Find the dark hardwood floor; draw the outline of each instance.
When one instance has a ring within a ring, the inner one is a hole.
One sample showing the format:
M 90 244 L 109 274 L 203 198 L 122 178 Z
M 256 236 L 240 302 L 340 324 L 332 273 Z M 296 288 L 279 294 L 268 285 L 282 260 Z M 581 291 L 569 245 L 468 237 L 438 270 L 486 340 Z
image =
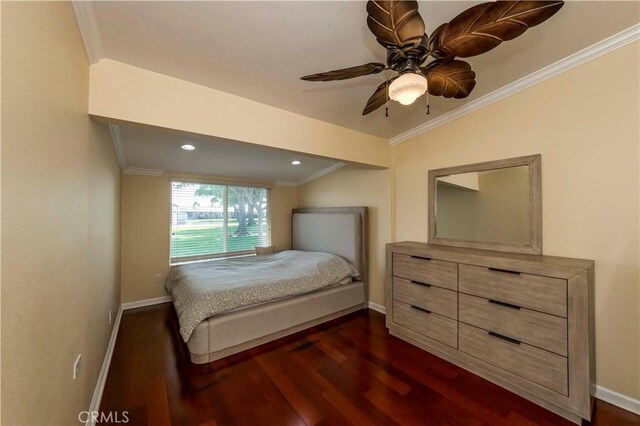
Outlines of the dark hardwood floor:
M 364 310 L 288 337 L 207 365 L 191 365 L 186 348 L 177 331 L 177 320 L 170 303 L 124 312 L 101 405 L 101 412 L 127 412 L 128 425 L 301 425 L 307 424 L 358 425 L 440 425 L 561 425 L 569 422 L 489 382 L 389 335 L 384 325 L 384 316 L 371 310 Z M 594 410 L 594 425 L 640 424 L 640 417 L 598 400 Z

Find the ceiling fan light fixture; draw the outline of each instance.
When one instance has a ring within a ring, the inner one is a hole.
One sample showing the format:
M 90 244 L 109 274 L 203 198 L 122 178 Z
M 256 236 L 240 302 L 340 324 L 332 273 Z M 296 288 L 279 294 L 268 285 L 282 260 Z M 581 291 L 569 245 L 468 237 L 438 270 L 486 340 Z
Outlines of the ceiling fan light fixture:
M 459 99 L 468 97 L 476 84 L 476 75 L 467 62 L 455 59 L 476 56 L 487 52 L 504 42 L 519 36 L 530 28 L 539 25 L 555 14 L 564 4 L 564 0 L 532 1 L 495 1 L 473 5 L 448 22 L 439 26 L 429 36 L 425 32 L 425 24 L 418 10 L 418 1 L 380 0 L 368 0 L 366 4 L 367 26 L 379 44 L 387 50 L 386 63 L 372 62 L 360 65 L 300 77 L 306 81 L 337 81 L 375 74 L 388 70 L 395 72 L 392 80 L 386 80 L 376 88 L 363 109 L 362 115 L 367 115 L 386 104 L 387 115 L 389 98 L 404 105 L 412 104 L 419 97 L 427 93 L 427 116 L 429 112 L 428 99 L 430 95 Z
M 402 104 L 403 105 L 411 105 L 415 100 L 426 92 L 428 87 L 426 78 L 424 76 L 410 72 L 402 75 L 391 83 L 389 87 L 389 98 Z

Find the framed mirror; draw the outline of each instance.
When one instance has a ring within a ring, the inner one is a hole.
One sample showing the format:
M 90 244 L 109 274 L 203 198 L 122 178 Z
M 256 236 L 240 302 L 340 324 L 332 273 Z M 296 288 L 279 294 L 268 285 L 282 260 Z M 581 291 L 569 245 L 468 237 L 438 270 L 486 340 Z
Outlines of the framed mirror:
M 429 171 L 429 243 L 460 247 L 476 248 L 530 254 L 542 254 L 541 203 L 541 155 L 534 155 L 446 168 Z

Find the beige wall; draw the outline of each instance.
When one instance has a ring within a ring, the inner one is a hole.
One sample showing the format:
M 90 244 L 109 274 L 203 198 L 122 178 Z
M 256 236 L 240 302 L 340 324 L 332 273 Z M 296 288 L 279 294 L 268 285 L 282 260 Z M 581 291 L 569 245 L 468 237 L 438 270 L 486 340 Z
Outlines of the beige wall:
M 2 2 L 2 256 L 2 424 L 77 424 L 79 411 L 88 409 L 111 332 L 108 311 L 113 309 L 114 319 L 120 303 L 118 279 L 120 174 L 109 133 L 104 125 L 91 122 L 87 114 L 89 66 L 71 5 L 67 2 L 34 3 Z M 78 353 L 82 353 L 82 368 L 76 382 L 72 378 L 72 367 Z
M 393 148 L 393 168 L 395 175 L 395 223 L 397 240 L 427 241 L 427 172 L 431 169 L 532 154 L 542 153 L 543 233 L 543 254 L 595 259 L 596 281 L 597 384 L 636 399 L 640 398 L 639 195 L 639 77 L 639 44 L 635 42 L 576 68 L 399 145 Z
M 167 294 L 164 288 L 164 278 L 169 269 L 170 190 L 168 178 L 161 176 L 141 176 L 124 174 L 122 178 L 121 244 L 121 303 L 129 302 L 162 296 Z M 163 274 L 161 284 L 155 284 L 155 274 Z
M 121 298 L 123 303 L 168 295 L 164 286 L 164 280 L 169 270 L 170 230 L 170 185 L 168 176 L 146 176 L 125 174 L 122 178 L 122 238 L 121 261 Z M 279 250 L 289 249 L 291 242 L 291 210 L 297 207 L 297 188 L 276 186 L 271 190 L 272 244 Z M 202 176 L 174 174 L 189 179 L 198 179 L 224 181 L 224 179 Z M 162 274 L 161 284 L 156 284 L 156 274 Z
M 291 249 L 292 208 L 293 209 L 298 207 L 298 193 L 297 188 L 293 187 L 275 186 L 271 192 L 271 199 L 272 203 L 271 210 L 272 234 L 271 237 L 272 243 L 277 251 Z
M 298 188 L 298 202 L 301 207 L 330 207 L 363 206 L 369 207 L 369 297 L 370 301 L 379 304 L 384 304 L 384 280 L 385 244 L 391 241 L 391 170 L 376 170 L 348 166 L 322 177 Z
M 390 166 L 390 147 L 385 139 L 373 136 L 290 112 L 189 82 L 108 59 L 91 66 L 91 80 L 89 113 L 102 119 L 126 121 L 246 142 L 337 159 L 343 161 L 386 167 Z

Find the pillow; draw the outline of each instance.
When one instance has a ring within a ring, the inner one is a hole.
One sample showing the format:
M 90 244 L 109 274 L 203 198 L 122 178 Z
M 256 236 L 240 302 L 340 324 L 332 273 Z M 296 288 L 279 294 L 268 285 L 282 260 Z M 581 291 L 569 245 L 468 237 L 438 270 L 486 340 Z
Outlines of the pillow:
M 257 255 L 264 255 L 274 253 L 274 246 L 272 245 L 270 246 L 260 247 L 256 246 L 255 249 L 256 256 Z

